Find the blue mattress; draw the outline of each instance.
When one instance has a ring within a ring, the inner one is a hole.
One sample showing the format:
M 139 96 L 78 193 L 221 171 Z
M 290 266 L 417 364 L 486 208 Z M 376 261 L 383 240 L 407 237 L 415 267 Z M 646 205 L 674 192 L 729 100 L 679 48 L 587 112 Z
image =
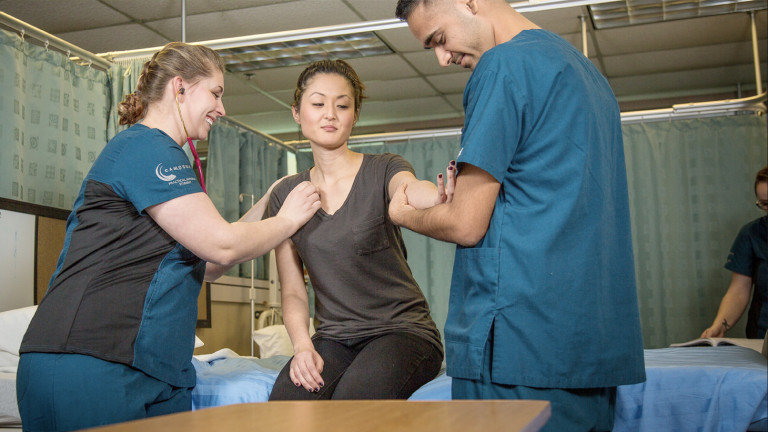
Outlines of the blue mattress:
M 645 350 L 647 382 L 639 384 L 620 386 L 617 391 L 615 431 L 744 431 L 749 430 L 768 431 L 768 364 L 765 357 L 753 350 L 736 346 L 722 347 L 694 347 Z M 192 394 L 193 410 L 229 404 L 266 401 L 279 371 L 290 358 L 280 356 L 266 359 L 243 357 L 214 358 L 204 361 L 194 358 L 193 364 L 197 372 L 198 383 Z M 442 373 L 411 395 L 410 400 L 451 400 L 451 378 Z

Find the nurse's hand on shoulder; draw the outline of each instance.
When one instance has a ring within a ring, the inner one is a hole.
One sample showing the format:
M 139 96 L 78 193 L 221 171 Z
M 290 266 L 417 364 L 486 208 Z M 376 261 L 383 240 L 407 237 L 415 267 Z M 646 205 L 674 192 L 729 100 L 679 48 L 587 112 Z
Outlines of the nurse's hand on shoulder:
M 286 218 L 295 224 L 295 228 L 297 229 L 306 223 L 315 213 L 320 208 L 321 204 L 318 191 L 314 185 L 308 181 L 304 181 L 296 186 L 288 195 L 276 216 Z

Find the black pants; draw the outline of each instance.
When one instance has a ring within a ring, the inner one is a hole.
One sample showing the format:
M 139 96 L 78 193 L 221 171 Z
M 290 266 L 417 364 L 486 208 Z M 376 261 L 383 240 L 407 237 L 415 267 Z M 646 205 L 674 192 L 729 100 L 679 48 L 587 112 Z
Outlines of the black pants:
M 442 361 L 442 353 L 429 341 L 411 333 L 403 332 L 396 332 L 383 335 L 339 341 L 318 337 L 313 340 L 315 349 L 325 361 L 321 375 L 325 385 L 316 393 L 309 392 L 301 386 L 297 387 L 290 378 L 290 361 L 282 370 L 276 380 L 269 399 L 274 400 L 364 399 L 407 399 L 410 395 L 424 384 L 435 378 L 439 372 Z

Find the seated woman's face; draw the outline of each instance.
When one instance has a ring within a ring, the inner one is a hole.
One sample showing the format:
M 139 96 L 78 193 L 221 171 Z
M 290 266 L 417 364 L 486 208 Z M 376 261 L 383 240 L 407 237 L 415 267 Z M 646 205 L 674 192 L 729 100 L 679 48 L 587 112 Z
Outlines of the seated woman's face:
M 303 135 L 313 143 L 324 147 L 333 148 L 343 145 L 348 139 L 355 122 L 355 108 L 353 88 L 346 78 L 337 74 L 320 73 L 310 79 L 301 99 L 298 111 L 294 110 L 294 120 L 300 124 Z

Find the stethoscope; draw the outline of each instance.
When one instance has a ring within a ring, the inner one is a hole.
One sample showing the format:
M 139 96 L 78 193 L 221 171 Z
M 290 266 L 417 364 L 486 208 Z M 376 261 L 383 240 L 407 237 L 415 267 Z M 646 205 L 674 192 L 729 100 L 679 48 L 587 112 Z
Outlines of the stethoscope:
M 180 94 L 183 95 L 185 90 L 182 86 L 177 93 L 176 98 L 176 103 L 178 111 L 184 130 L 188 144 L 195 160 L 196 166 L 199 176 L 201 185 L 203 189 L 204 193 L 207 193 L 206 188 L 204 182 L 202 169 L 201 162 L 195 147 L 189 134 L 186 128 L 180 108 L 179 100 L 178 99 Z

